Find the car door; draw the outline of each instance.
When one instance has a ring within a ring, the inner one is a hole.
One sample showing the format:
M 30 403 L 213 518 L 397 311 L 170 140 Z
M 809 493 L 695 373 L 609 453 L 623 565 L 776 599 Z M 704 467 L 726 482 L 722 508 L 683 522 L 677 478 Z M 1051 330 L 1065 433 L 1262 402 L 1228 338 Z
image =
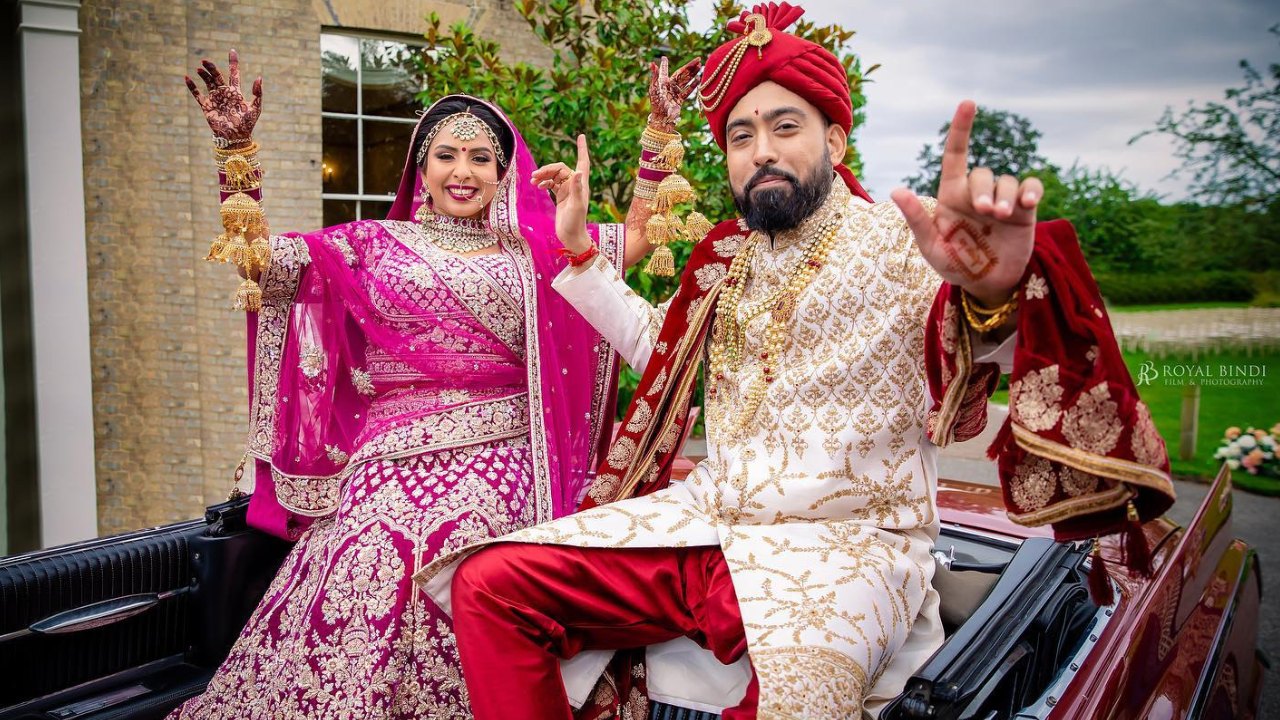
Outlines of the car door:
M 185 699 L 200 693 L 264 592 L 288 548 L 287 543 L 245 527 L 247 497 L 210 507 L 202 519 L 0 559 L 0 720 L 142 720 L 160 718 Z

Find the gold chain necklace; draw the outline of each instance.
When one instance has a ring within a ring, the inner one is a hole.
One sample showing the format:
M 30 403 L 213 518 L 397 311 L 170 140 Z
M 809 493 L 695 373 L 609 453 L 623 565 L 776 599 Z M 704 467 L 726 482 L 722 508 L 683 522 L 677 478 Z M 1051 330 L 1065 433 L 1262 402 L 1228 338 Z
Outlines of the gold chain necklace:
M 760 354 L 761 370 L 750 381 L 742 407 L 735 409 L 736 426 L 730 429 L 733 437 L 744 434 L 763 401 L 769 385 L 774 383 L 779 354 L 786 337 L 785 330 L 797 306 L 799 297 L 825 262 L 839 234 L 842 216 L 838 213 L 821 225 L 782 285 L 763 299 L 749 305 L 743 305 L 742 298 L 762 237 L 759 233 L 753 233 L 742 250 L 732 262 L 718 299 L 715 325 L 709 350 L 710 387 L 708 393 L 712 401 L 723 401 L 726 374 L 741 370 L 746 341 L 745 332 L 750 321 L 767 311 L 771 311 L 770 321 L 765 331 L 763 350 Z
M 425 214 L 421 221 L 421 226 L 425 239 L 438 248 L 457 254 L 469 254 L 492 247 L 497 244 L 497 236 L 489 231 L 482 220 L 470 218 L 461 218 L 437 214 Z

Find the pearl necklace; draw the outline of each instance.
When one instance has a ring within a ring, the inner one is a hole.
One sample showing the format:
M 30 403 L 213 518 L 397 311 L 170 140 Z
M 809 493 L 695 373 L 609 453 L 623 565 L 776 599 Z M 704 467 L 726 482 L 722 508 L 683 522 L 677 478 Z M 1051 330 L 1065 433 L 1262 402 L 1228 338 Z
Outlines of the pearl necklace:
M 728 429 L 732 437 L 743 436 L 763 401 L 769 385 L 775 381 L 775 370 L 786 335 L 785 330 L 797 306 L 799 297 L 825 262 L 838 237 L 843 217 L 838 213 L 821 224 L 781 286 L 759 301 L 747 305 L 742 302 L 743 291 L 762 240 L 761 233 L 753 233 L 731 264 L 718 300 L 716 319 L 709 350 L 711 386 L 708 392 L 711 400 L 725 402 L 726 374 L 741 370 L 746 342 L 746 325 L 768 310 L 772 313 L 764 334 L 764 347 L 759 357 L 763 364 L 760 371 L 748 383 L 743 406 L 733 410 L 737 423 Z
M 497 244 L 497 236 L 489 231 L 482 220 L 470 218 L 462 218 L 436 214 L 425 214 L 421 221 L 421 226 L 425 239 L 438 248 L 457 254 L 467 254 L 490 248 Z

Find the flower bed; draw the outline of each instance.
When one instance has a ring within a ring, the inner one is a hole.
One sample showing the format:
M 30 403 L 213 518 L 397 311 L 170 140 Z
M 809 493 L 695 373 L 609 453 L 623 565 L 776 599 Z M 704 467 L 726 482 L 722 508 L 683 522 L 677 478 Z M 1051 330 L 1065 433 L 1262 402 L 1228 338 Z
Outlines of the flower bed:
M 1240 488 L 1267 495 L 1280 495 L 1280 460 L 1277 456 L 1277 450 L 1280 446 L 1280 423 L 1276 423 L 1269 431 L 1252 428 L 1229 427 L 1225 432 L 1220 445 L 1213 457 L 1226 463 L 1233 472 L 1233 482 Z

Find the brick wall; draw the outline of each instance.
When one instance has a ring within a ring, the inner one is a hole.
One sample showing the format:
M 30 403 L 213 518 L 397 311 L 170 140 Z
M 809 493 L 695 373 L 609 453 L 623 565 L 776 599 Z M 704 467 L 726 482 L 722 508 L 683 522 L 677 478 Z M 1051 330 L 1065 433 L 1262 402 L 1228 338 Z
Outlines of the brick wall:
M 415 34 L 423 32 L 422 18 L 433 9 L 449 22 L 472 19 L 479 32 L 500 42 L 511 59 L 537 62 L 544 59 L 526 24 L 507 0 L 482 0 L 477 4 L 396 0 L 256 0 L 234 3 L 205 0 L 84 0 L 81 18 L 82 110 L 100 532 L 108 534 L 197 516 L 204 505 L 224 498 L 243 448 L 246 411 L 244 319 L 229 307 L 238 280 L 233 269 L 201 260 L 218 228 L 216 178 L 211 163 L 208 128 L 181 80 L 206 56 L 224 67 L 227 49 L 238 49 L 247 87 L 259 73 L 264 77 L 264 112 L 256 134 L 268 174 L 264 195 L 273 230 L 310 230 L 321 226 L 320 30 L 322 25 Z

